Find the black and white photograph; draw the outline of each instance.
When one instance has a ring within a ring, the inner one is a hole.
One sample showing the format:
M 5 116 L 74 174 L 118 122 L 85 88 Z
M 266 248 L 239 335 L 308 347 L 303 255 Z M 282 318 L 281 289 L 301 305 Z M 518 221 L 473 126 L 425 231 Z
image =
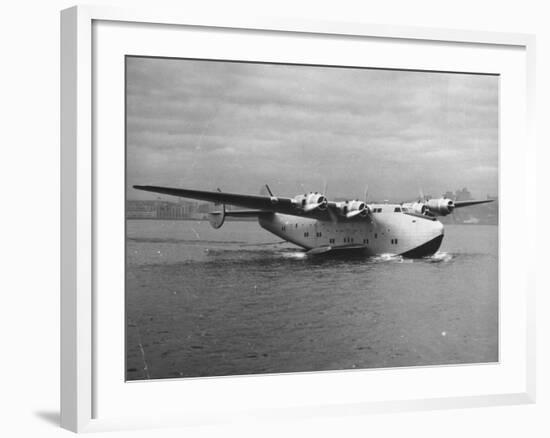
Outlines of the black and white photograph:
M 290 0 L 267 2 L 101 0 L 83 3 L 30 1 L 5 3 L 2 31 L 3 51 L 3 240 L 2 436 L 52 438 L 84 433 L 99 437 L 209 438 L 356 437 L 443 438 L 549 436 L 550 380 L 544 376 L 550 365 L 550 299 L 546 275 L 550 237 L 544 228 L 550 214 L 545 194 L 550 185 L 547 108 L 550 97 L 550 31 L 546 3 L 463 0 L 453 5 L 432 0 L 382 2 Z
M 125 303 L 126 377 L 127 381 L 143 380 L 495 363 L 499 361 L 499 75 L 470 72 L 419 71 L 347 66 L 284 64 L 218 60 L 125 56 L 125 199 Z

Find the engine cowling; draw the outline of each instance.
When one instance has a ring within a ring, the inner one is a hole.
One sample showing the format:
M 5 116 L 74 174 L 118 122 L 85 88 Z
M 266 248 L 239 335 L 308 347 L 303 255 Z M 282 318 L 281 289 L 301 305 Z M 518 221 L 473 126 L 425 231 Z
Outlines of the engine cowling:
M 436 199 L 431 199 L 427 201 L 426 206 L 430 213 L 436 216 L 445 216 L 453 212 L 455 207 L 454 203 L 451 199 L 445 198 L 440 198 Z
M 411 208 L 415 214 L 419 214 L 422 215 L 426 214 L 427 208 L 427 207 L 424 203 L 420 202 L 416 202 L 414 203 L 413 203 Z
M 358 216 L 363 217 L 367 217 L 369 212 L 368 207 L 365 202 L 357 200 L 353 200 L 351 201 L 347 201 L 339 203 L 337 205 L 341 215 L 349 219 Z
M 403 203 L 402 206 L 405 211 L 419 215 L 424 215 L 427 213 L 428 209 L 425 203 L 421 202 L 416 202 L 412 203 Z
M 298 196 L 295 199 L 295 204 L 305 212 L 309 212 L 314 210 L 318 210 L 323 211 L 327 209 L 328 205 L 328 201 L 326 197 L 322 194 L 315 192 L 316 193 L 311 192 L 311 193 Z

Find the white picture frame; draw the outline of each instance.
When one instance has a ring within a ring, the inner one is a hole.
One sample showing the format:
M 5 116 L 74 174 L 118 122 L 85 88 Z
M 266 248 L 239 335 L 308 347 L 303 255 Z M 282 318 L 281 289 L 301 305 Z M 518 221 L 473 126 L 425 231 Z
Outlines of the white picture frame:
M 409 394 L 369 399 L 347 396 L 345 390 L 331 403 L 330 398 L 314 403 L 304 398 L 299 406 L 286 403 L 283 396 L 255 411 L 253 405 L 242 402 L 237 412 L 229 409 L 225 412 L 222 404 L 210 411 L 206 408 L 193 412 L 183 409 L 167 412 L 161 406 L 147 417 L 122 412 L 98 415 L 102 408 L 98 395 L 98 386 L 102 385 L 104 364 L 97 353 L 102 338 L 97 326 L 98 301 L 96 296 L 101 280 L 98 276 L 97 207 L 103 200 L 99 198 L 96 182 L 101 163 L 94 151 L 94 124 L 98 117 L 95 90 L 98 72 L 94 60 L 101 44 L 93 26 L 99 23 L 131 23 L 133 27 L 156 25 L 156 29 L 178 26 L 200 30 L 204 33 L 218 29 L 239 30 L 246 39 L 247 33 L 267 32 L 279 36 L 347 36 L 354 40 L 367 38 L 412 45 L 427 44 L 478 47 L 521 53 L 522 65 L 518 66 L 527 82 L 520 98 L 525 105 L 519 131 L 513 138 L 522 142 L 521 152 L 525 166 L 516 175 L 515 195 L 520 195 L 522 201 L 534 207 L 535 179 L 535 144 L 533 135 L 535 39 L 532 35 L 389 26 L 360 23 L 319 22 L 300 19 L 283 19 L 248 17 L 240 14 L 233 16 L 197 15 L 190 11 L 135 10 L 90 6 L 77 6 L 61 12 L 61 254 L 61 426 L 74 432 L 197 424 L 221 421 L 237 416 L 261 418 L 313 416 L 323 414 L 339 415 L 352 413 L 389 412 L 406 410 L 530 403 L 535 401 L 535 343 L 534 270 L 527 264 L 518 267 L 517 288 L 520 305 L 506 312 L 517 312 L 520 319 L 518 345 L 522 346 L 521 366 L 513 372 L 517 382 L 513 390 L 496 386 L 494 391 L 477 394 L 442 393 L 437 396 L 419 398 Z M 217 385 L 230 391 L 231 381 L 227 379 L 200 379 L 193 382 L 198 391 L 212 391 Z M 522 249 L 534 249 L 536 230 L 533 225 L 523 234 Z M 293 384 L 310 384 L 317 378 L 314 373 L 307 375 L 289 376 Z M 535 224 L 536 210 L 532 207 L 524 211 L 523 219 Z M 506 220 L 514 213 L 503 203 L 500 217 Z M 251 384 L 259 389 L 270 377 L 256 377 Z M 514 159 L 501 162 L 501 172 L 508 174 Z M 344 376 L 349 385 L 361 375 L 352 372 Z M 427 380 L 435 368 L 424 368 L 420 377 Z M 325 375 L 313 384 L 329 384 Z M 502 252 L 513 251 L 512 245 L 503 245 Z M 133 385 L 133 394 L 146 388 Z M 506 228 L 502 229 L 501 242 L 506 240 Z M 163 382 L 163 391 L 175 382 Z M 398 370 L 386 370 L 386 374 L 394 372 L 397 378 Z M 477 373 L 476 369 L 470 368 L 469 373 Z M 512 180 L 504 186 L 512 187 Z M 124 293 L 115 287 L 115 293 Z

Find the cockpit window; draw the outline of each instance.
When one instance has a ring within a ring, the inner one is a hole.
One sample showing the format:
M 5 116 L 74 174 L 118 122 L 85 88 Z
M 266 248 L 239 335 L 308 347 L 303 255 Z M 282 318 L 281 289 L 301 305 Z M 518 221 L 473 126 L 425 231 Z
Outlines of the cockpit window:
M 402 212 L 401 207 L 395 207 L 394 212 L 401 212 L 401 210 Z

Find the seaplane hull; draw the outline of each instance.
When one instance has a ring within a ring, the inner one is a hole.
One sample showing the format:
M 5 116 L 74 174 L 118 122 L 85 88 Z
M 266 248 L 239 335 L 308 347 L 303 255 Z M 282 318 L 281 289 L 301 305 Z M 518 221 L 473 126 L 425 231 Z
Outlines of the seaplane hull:
M 415 258 L 428 256 L 436 253 L 442 242 L 444 234 L 444 227 L 439 221 L 392 211 L 373 214 L 370 221 L 333 222 L 274 213 L 259 215 L 258 220 L 261 227 L 283 239 L 307 250 L 312 254 L 321 254 L 329 251 L 346 250 L 362 250 L 366 256 L 372 256 L 386 254 L 396 254 Z M 387 205 L 386 208 L 393 210 L 393 206 Z

